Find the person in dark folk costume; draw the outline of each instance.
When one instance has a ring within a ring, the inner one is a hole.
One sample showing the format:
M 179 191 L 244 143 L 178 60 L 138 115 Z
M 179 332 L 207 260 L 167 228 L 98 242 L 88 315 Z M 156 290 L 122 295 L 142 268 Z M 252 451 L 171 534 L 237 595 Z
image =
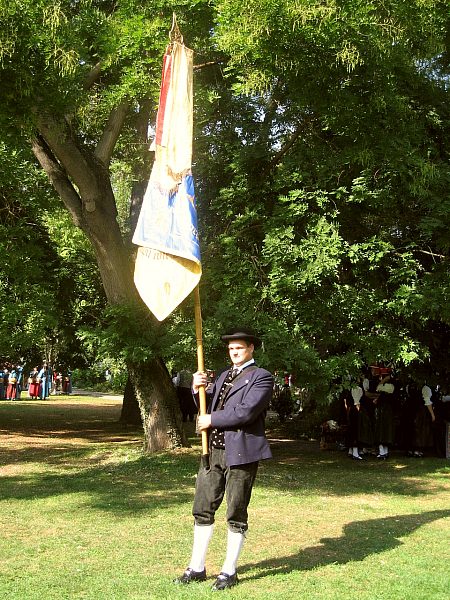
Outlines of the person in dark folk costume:
M 271 452 L 265 434 L 265 416 L 272 394 L 274 380 L 270 372 L 256 366 L 253 357 L 254 349 L 261 347 L 261 340 L 249 328 L 237 328 L 223 335 L 222 340 L 227 343 L 232 366 L 220 373 L 207 392 L 209 405 L 208 414 L 198 416 L 198 427 L 200 431 L 209 431 L 209 465 L 201 464 L 198 474 L 193 506 L 194 526 L 194 538 L 191 558 L 188 568 L 174 582 L 184 584 L 206 580 L 205 560 L 209 543 L 212 536 L 216 511 L 227 493 L 227 519 L 228 531 L 226 556 L 220 573 L 213 586 L 212 590 L 224 590 L 237 584 L 237 563 L 248 528 L 248 507 L 260 459 L 271 459 Z M 193 376 L 193 391 L 196 396 L 200 386 L 207 386 L 207 373 L 197 371 Z
M 22 365 L 17 364 L 15 368 L 17 376 L 16 387 L 16 399 L 20 400 L 23 384 L 23 369 L 24 369 L 23 365 Z
M 3 374 L 3 384 L 4 388 L 3 391 L 4 395 L 3 398 L 7 400 L 7 395 L 8 387 L 10 372 L 9 367 L 12 366 L 8 363 L 4 365 Z
M 4 400 L 6 397 L 6 388 L 5 384 L 6 374 L 6 368 L 2 365 L 0 365 L 0 400 Z
M 176 390 L 182 416 L 183 422 L 194 421 L 197 413 L 197 408 L 192 395 L 192 373 L 185 369 L 181 369 L 178 373 L 175 379 Z
M 349 456 L 354 460 L 362 460 L 359 451 L 359 426 L 361 402 L 364 392 L 361 382 L 358 381 L 354 383 L 350 391 L 348 389 L 345 398 L 348 428 L 347 431 L 347 444 Z
M 446 457 L 447 443 L 446 432 L 447 434 L 447 423 L 450 423 L 450 387 L 448 384 L 444 384 L 444 388 L 432 397 L 433 405 L 433 410 L 435 417 L 433 425 L 433 432 L 435 453 L 439 457 Z
M 433 425 L 435 421 L 435 416 L 432 399 L 433 391 L 426 382 L 421 389 L 421 402 L 419 403 L 414 422 L 414 456 L 418 457 L 422 457 L 427 449 L 428 450 L 434 446 L 433 432 Z
M 371 379 L 365 374 L 362 379 L 362 384 L 363 394 L 360 401 L 360 407 L 358 423 L 358 439 L 362 448 L 360 453 L 362 456 L 371 454 L 374 443 L 375 411 L 374 400 L 377 396 L 375 392 L 377 383 L 373 384 L 373 376 Z
M 384 460 L 388 458 L 389 454 L 389 447 L 394 443 L 394 405 L 396 396 L 395 393 L 396 391 L 395 386 L 391 379 L 390 369 L 381 368 L 380 381 L 376 390 L 378 397 L 375 401 L 376 408 L 375 411 L 376 416 L 375 429 L 375 440 L 378 445 L 378 451 L 377 458 Z
M 402 431 L 402 444 L 407 456 L 414 456 L 417 451 L 416 444 L 416 434 L 415 429 L 416 417 L 423 403 L 420 390 L 415 381 L 410 377 L 406 383 L 401 413 Z
M 72 391 L 72 373 L 70 369 L 67 369 L 65 376 L 63 378 L 62 388 L 63 394 L 71 395 Z

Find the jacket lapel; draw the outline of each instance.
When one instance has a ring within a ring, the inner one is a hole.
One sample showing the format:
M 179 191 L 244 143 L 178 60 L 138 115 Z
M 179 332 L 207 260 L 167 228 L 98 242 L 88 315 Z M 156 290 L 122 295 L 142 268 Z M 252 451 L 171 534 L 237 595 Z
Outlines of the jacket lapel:
M 231 387 L 227 395 L 227 401 L 235 394 L 245 387 L 248 382 L 252 372 L 256 370 L 257 366 L 253 364 L 245 369 L 237 377 L 231 384 Z M 214 409 L 218 406 L 216 401 L 214 404 Z
M 254 364 L 252 364 L 243 371 L 236 379 L 231 385 L 231 388 L 227 395 L 227 399 L 228 398 L 247 385 L 252 372 L 256 370 L 257 366 Z M 216 384 L 216 392 L 212 403 L 211 410 L 212 411 L 216 410 L 220 392 L 221 389 L 229 371 L 228 367 L 218 378 Z

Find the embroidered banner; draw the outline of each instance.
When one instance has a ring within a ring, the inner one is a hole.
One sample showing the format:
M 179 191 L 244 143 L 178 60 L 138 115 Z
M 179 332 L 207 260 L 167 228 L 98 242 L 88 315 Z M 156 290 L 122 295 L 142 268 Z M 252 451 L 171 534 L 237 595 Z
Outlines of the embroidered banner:
M 163 61 L 162 79 L 156 127 L 156 133 L 152 148 L 155 152 L 155 159 L 132 242 L 139 246 L 135 263 L 134 282 L 143 300 L 160 322 L 167 317 L 197 285 L 201 276 L 201 263 L 197 224 L 194 185 L 191 169 L 192 155 L 193 101 L 192 76 L 193 52 L 181 43 L 173 42 L 166 51 Z

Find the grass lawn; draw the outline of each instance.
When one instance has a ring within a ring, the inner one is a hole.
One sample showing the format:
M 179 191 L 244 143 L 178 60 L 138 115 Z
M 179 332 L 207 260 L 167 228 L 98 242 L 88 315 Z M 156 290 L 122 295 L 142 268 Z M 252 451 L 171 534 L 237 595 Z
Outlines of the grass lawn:
M 124 428 L 118 422 L 121 404 L 120 400 L 72 396 L 41 401 L 0 402 L 0 598 L 7 600 L 93 599 L 98 600 L 185 599 L 209 598 L 216 593 L 209 589 L 222 564 L 226 534 L 223 506 L 219 512 L 207 562 L 209 582 L 182 587 L 172 584 L 172 578 L 182 573 L 190 557 L 193 524 L 191 509 L 200 446 L 191 428 L 192 449 L 143 457 L 141 432 Z M 250 508 L 250 529 L 239 566 L 241 584 L 225 593 L 227 598 L 335 600 L 448 600 L 450 596 L 450 460 L 434 458 L 413 459 L 394 454 L 388 462 L 350 461 L 342 451 L 320 451 L 317 442 L 285 440 L 275 428 L 269 432 L 274 459 L 261 465 Z

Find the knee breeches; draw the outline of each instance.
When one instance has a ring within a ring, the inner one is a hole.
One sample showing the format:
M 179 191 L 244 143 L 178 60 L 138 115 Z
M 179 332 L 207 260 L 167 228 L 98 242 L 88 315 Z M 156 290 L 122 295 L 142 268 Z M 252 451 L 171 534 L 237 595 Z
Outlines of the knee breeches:
M 226 493 L 227 510 L 226 517 L 228 526 L 231 531 L 243 533 L 248 529 L 248 505 L 250 501 L 252 490 L 258 467 L 258 462 L 229 467 L 225 466 L 225 451 L 221 449 L 211 448 L 210 459 L 210 468 L 206 469 L 201 465 L 198 473 L 193 508 L 193 515 L 197 525 L 212 525 L 215 520 L 215 513 L 221 504 Z

